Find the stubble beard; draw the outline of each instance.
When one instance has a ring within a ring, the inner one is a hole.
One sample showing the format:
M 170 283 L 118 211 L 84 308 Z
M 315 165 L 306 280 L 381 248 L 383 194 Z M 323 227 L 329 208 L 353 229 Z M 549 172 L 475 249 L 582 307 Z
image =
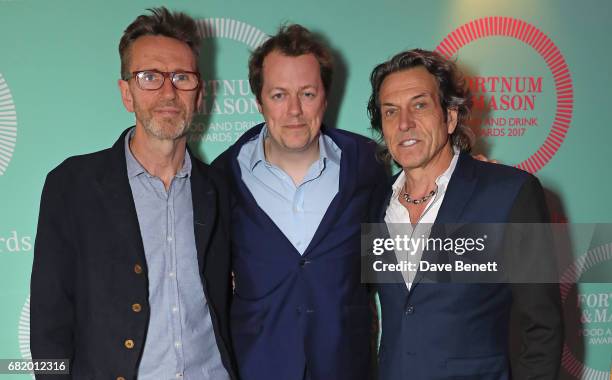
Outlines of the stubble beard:
M 176 140 L 188 134 L 191 126 L 191 120 L 188 120 L 186 113 L 184 109 L 175 117 L 154 117 L 151 112 L 145 112 L 137 108 L 136 112 L 136 116 L 141 122 L 146 132 L 150 135 L 161 140 Z

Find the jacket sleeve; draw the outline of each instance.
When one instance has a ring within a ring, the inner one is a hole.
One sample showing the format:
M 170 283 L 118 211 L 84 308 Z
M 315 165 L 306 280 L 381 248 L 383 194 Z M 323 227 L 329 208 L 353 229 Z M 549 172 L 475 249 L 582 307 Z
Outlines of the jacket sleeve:
M 528 271 L 546 271 L 550 277 L 543 283 L 534 283 L 534 275 L 527 274 L 524 278 L 530 280 L 522 283 L 511 283 L 514 313 L 519 331 L 519 353 L 512 365 L 512 379 L 547 379 L 554 380 L 558 379 L 563 343 L 563 327 L 560 294 L 556 273 L 556 263 L 554 259 L 547 226 L 542 223 L 549 223 L 549 214 L 545 202 L 543 189 L 536 177 L 530 176 L 523 185 L 513 205 L 510 217 L 510 223 L 532 223 L 519 228 L 538 229 L 538 234 L 543 233 L 534 239 L 533 231 L 529 233 L 530 237 L 514 242 L 513 252 L 519 254 L 522 268 Z
M 73 336 L 75 322 L 74 299 L 74 269 L 76 257 L 72 235 L 69 212 L 64 201 L 65 194 L 61 191 L 64 184 L 57 172 L 51 172 L 47 177 L 42 194 L 31 278 L 30 321 L 30 345 L 33 359 L 69 359 L 71 366 L 74 353 Z M 36 375 L 37 379 L 53 379 L 70 378 L 70 376 Z

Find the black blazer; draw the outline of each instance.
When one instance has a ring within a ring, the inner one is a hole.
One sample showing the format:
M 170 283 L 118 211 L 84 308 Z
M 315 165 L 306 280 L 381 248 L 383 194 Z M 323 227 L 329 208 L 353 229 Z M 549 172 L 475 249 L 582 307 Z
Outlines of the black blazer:
M 135 207 L 127 175 L 124 146 L 125 130 L 112 148 L 95 153 L 69 158 L 48 174 L 42 194 L 31 281 L 31 352 L 34 359 L 67 358 L 71 360 L 71 375 L 63 378 L 92 379 L 135 379 L 147 332 L 149 317 L 147 265 Z M 231 294 L 229 234 L 229 206 L 228 189 L 217 173 L 192 155 L 191 185 L 197 254 L 201 278 L 223 364 L 235 380 L 236 376 L 229 332 L 229 305 Z M 48 376 L 38 375 L 39 380 Z

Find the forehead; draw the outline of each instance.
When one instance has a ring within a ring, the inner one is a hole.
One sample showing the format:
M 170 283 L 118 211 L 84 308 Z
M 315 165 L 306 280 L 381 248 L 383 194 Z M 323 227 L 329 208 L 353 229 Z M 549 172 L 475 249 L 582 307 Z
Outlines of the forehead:
M 319 62 L 313 54 L 307 54 L 296 56 L 287 56 L 277 51 L 273 51 L 264 58 L 263 65 L 263 86 L 266 87 L 274 86 L 285 87 L 285 86 L 292 87 L 296 86 L 300 87 L 307 86 L 320 86 L 321 82 Z
M 130 71 L 146 69 L 156 69 L 164 71 L 185 70 L 195 71 L 197 63 L 194 53 L 186 43 L 170 37 L 146 35 L 138 38 L 131 44 L 129 51 L 129 59 Z
M 429 73 L 425 67 L 421 66 L 389 74 L 384 80 L 381 85 L 379 93 L 379 97 L 382 102 L 387 99 L 406 96 L 410 97 L 422 95 L 431 97 L 436 99 L 438 94 L 438 84 L 436 79 L 433 75 Z

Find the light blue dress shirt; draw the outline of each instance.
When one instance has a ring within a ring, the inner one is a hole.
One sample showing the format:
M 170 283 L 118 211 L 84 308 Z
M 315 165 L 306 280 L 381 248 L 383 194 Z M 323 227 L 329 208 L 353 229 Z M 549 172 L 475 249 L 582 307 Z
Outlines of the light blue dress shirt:
M 281 169 L 265 160 L 264 143 L 268 131 L 265 125 L 257 137 L 243 145 L 238 156 L 238 162 L 240 167 L 242 180 L 252 194 L 260 208 L 267 214 L 300 254 L 303 255 L 311 241 L 331 202 L 338 192 L 341 154 L 341 149 L 335 144 L 331 138 L 321 133 L 319 137 L 319 145 L 320 157 L 310 167 L 302 182 L 296 186 L 290 176 Z
M 165 380 L 172 379 L 195 380 L 224 380 L 230 378 L 222 363 L 215 338 L 208 306 L 200 278 L 195 241 L 192 198 L 190 180 L 192 166 L 190 157 L 187 151 L 182 169 L 175 175 L 167 192 L 161 179 L 148 173 L 135 158 L 129 148 L 129 140 L 133 134 L 133 129 L 126 135 L 125 148 L 128 177 L 134 200 L 143 242 L 148 271 L 150 316 L 144 348 L 138 371 L 138 380 Z

